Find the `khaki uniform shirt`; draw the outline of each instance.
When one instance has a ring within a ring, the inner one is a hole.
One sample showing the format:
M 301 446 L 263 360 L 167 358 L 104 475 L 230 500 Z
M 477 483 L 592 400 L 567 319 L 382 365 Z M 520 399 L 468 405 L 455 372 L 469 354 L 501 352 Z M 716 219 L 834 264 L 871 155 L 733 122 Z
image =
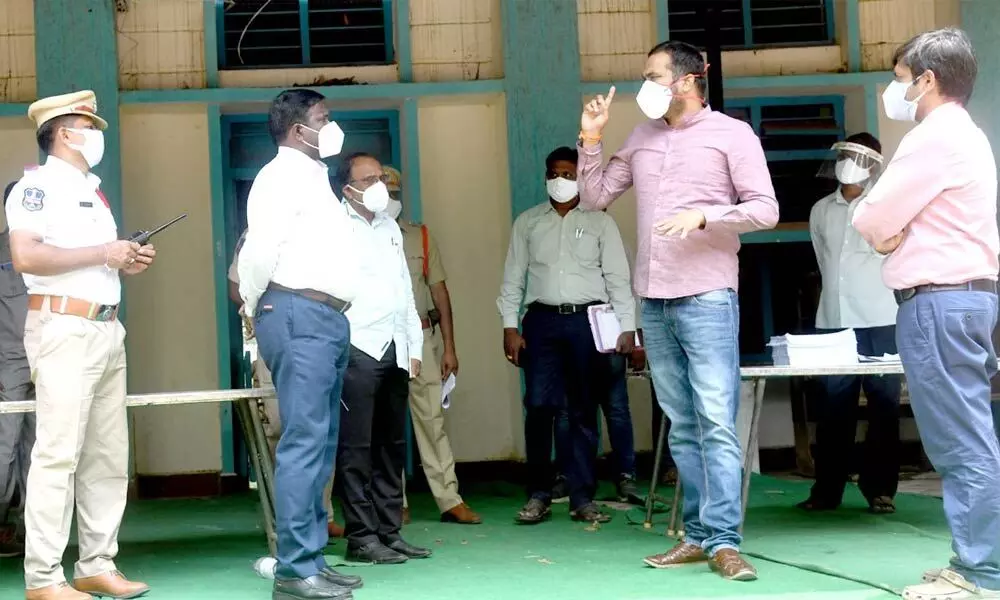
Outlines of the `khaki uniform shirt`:
M 427 319 L 429 311 L 434 308 L 433 300 L 430 291 L 430 287 L 446 280 L 446 275 L 438 248 L 433 237 L 428 232 L 428 255 L 427 259 L 428 271 L 425 279 L 423 270 L 424 258 L 423 237 L 420 224 L 409 222 L 402 222 L 400 226 L 403 236 L 404 250 L 412 282 L 416 309 L 421 319 Z

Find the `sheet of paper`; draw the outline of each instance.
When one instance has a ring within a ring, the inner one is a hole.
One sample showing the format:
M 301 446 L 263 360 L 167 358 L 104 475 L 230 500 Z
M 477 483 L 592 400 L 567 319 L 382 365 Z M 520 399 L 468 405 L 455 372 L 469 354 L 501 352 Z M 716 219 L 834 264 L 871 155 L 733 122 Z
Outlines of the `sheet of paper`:
M 442 388 L 441 404 L 442 408 L 446 410 L 450 407 L 450 401 L 449 396 L 456 386 L 456 377 L 454 373 L 451 373 L 443 383 Z

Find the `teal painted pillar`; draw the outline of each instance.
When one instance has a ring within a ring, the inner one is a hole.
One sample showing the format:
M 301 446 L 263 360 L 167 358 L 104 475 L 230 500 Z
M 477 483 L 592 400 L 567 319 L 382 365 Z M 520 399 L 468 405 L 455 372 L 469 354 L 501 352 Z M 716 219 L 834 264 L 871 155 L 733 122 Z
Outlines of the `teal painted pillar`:
M 545 200 L 544 159 L 556 146 L 574 146 L 578 135 L 582 100 L 580 92 L 580 67 L 577 6 L 577 0 L 503 0 L 504 64 L 508 138 L 508 154 L 513 217 Z
M 98 113 L 110 124 L 105 134 L 106 148 L 101 164 L 94 171 L 102 180 L 101 188 L 108 200 L 120 228 L 123 228 L 122 213 L 121 169 L 118 102 L 118 63 L 115 3 L 109 0 L 35 0 L 34 5 L 37 93 L 39 98 L 87 89 L 96 92 Z
M 996 98 L 1000 97 L 1000 36 L 996 35 L 1000 28 L 1000 2 L 977 0 L 963 0 L 961 4 L 961 13 L 963 28 L 970 37 L 977 56 L 979 69 L 976 87 L 969 108 L 971 114 L 976 122 L 984 131 L 988 137 L 995 154 L 1000 154 L 1000 116 L 997 112 L 994 103 Z

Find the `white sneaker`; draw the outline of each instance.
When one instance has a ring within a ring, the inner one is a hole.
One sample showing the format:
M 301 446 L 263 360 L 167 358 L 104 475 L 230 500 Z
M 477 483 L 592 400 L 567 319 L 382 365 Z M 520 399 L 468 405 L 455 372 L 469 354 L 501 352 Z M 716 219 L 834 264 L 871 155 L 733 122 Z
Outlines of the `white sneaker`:
M 906 587 L 902 595 L 905 600 L 973 600 L 989 598 L 1000 598 L 1000 591 L 987 590 L 972 583 L 956 572 L 949 569 L 941 569 L 934 581 Z M 924 573 L 925 581 L 929 574 L 934 570 Z

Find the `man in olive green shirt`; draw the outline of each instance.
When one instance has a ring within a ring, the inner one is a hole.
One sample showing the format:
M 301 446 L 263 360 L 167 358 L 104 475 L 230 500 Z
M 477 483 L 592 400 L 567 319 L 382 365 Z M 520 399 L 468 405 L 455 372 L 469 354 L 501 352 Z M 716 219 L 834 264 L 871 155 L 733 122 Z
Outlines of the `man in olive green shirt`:
M 592 500 L 596 491 L 597 415 L 599 402 L 609 394 L 612 377 L 610 355 L 599 353 L 594 342 L 587 313 L 588 306 L 610 302 L 623 332 L 618 340 L 616 352 L 629 355 L 634 348 L 635 328 L 635 308 L 626 253 L 615 221 L 604 212 L 586 212 L 578 209 L 577 150 L 561 147 L 547 157 L 545 174 L 549 200 L 520 214 L 513 226 L 498 307 L 503 321 L 505 358 L 525 371 L 525 433 L 530 499 L 517 516 L 518 523 L 535 524 L 549 517 L 554 474 L 552 462 L 553 422 L 561 409 L 569 411 L 569 434 L 564 469 L 569 489 L 571 516 L 578 521 L 604 522 L 610 519 Z M 527 306 L 521 333 L 517 332 L 521 305 Z
M 444 426 L 444 411 L 441 403 L 442 381 L 458 371 L 451 306 L 443 263 L 436 243 L 425 225 L 412 222 L 398 221 L 403 237 L 403 246 L 411 277 L 416 309 L 422 323 L 423 337 L 422 367 L 418 376 L 410 381 L 409 388 L 410 411 L 421 462 L 428 484 L 438 506 L 442 521 L 463 524 L 479 524 L 482 520 L 464 501 L 459 494 L 453 453 Z M 385 167 L 386 183 L 391 198 L 388 210 L 390 216 L 399 219 L 402 210 L 401 195 L 401 173 L 392 167 Z M 404 492 L 404 523 L 409 521 L 409 511 Z

